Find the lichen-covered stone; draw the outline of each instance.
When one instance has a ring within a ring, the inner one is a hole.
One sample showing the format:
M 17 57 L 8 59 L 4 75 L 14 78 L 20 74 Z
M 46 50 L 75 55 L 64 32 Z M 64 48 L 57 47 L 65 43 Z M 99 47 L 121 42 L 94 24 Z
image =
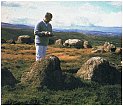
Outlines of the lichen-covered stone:
M 120 72 L 115 68 L 117 67 L 115 67 L 109 63 L 109 61 L 101 57 L 93 57 L 91 58 L 87 61 L 87 62 L 83 64 L 81 68 L 80 68 L 76 74 L 76 76 L 77 76 L 83 79 L 95 81 L 101 83 L 111 83 L 109 84 L 119 83 L 121 79 L 119 78 L 121 78 L 120 74 L 121 76 Z
M 31 85 L 32 87 L 39 88 L 44 88 L 42 87 L 47 86 L 47 88 L 60 88 L 62 85 L 62 72 L 60 66 L 60 61 L 58 57 L 54 56 L 50 56 L 48 57 L 47 57 L 41 60 L 42 61 L 37 61 L 33 63 L 28 72 L 27 72 L 22 75 L 21 82 L 22 84 Z

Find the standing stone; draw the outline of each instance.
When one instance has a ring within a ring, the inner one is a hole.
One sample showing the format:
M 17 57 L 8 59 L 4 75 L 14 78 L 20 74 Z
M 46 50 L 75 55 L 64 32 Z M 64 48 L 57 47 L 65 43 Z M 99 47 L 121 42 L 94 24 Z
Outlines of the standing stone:
M 25 85 L 31 85 L 32 87 L 39 88 L 44 88 L 42 87 L 47 86 L 47 88 L 61 88 L 62 86 L 62 72 L 60 66 L 60 61 L 58 57 L 54 56 L 51 56 L 47 57 L 41 60 L 42 61 L 37 61 L 34 63 L 32 65 L 29 70 L 30 71 L 23 74 L 21 79 L 21 83 Z
M 122 54 L 122 48 L 117 48 L 115 51 L 116 54 Z
M 83 46 L 85 48 L 92 48 L 91 44 L 87 41 L 84 41 Z
M 108 43 L 110 42 L 105 42 L 103 46 L 104 50 L 107 52 L 115 52 L 116 48 L 116 46 L 112 44 Z
M 15 85 L 17 81 L 13 75 L 7 68 L 2 66 L 1 71 L 1 86 L 10 85 L 10 86 L 14 86 Z
M 87 61 L 87 62 L 82 65 L 82 66 L 78 71 L 76 75 L 77 76 L 81 78 L 82 79 L 95 81 L 101 83 L 109 83 L 111 84 L 120 83 L 121 79 L 119 78 L 121 78 L 120 74 L 121 76 L 120 72 L 115 68 L 117 67 L 115 67 L 109 63 L 109 61 L 101 57 L 93 57 L 91 58 Z
M 63 44 L 63 43 L 62 39 L 59 39 L 55 41 L 55 45 L 62 46 Z
M 83 48 L 83 41 L 82 41 L 79 39 L 69 39 L 64 42 L 63 46 L 68 47 L 79 48 Z
M 21 35 L 23 36 L 19 36 L 17 42 L 18 43 L 24 43 L 29 44 L 34 42 L 29 35 Z

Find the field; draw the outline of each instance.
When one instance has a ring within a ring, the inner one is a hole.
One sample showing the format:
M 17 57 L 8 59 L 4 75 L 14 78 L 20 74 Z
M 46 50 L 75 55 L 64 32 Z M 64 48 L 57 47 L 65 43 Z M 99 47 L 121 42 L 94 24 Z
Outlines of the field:
M 5 43 L 7 44 L 1 44 L 1 60 L 2 66 L 7 67 L 12 73 L 17 80 L 18 81 L 17 85 L 12 87 L 7 85 L 8 86 L 3 86 L 1 89 L 1 102 L 2 104 L 17 105 L 24 105 L 28 104 L 32 105 L 36 104 L 49 105 L 67 105 L 65 104 L 72 105 L 121 105 L 122 103 L 122 86 L 119 84 L 112 85 L 106 84 L 99 84 L 95 82 L 89 81 L 81 80 L 84 86 L 82 87 L 74 87 L 75 83 L 74 84 L 74 79 L 71 79 L 72 74 L 73 75 L 81 68 L 82 64 L 92 57 L 97 56 L 103 57 L 107 59 L 111 62 L 117 65 L 121 65 L 122 56 L 117 54 L 107 53 L 91 53 L 91 48 L 85 49 L 66 48 L 60 47 L 53 45 L 49 45 L 47 51 L 47 56 L 50 55 L 54 55 L 58 57 L 60 59 L 61 63 L 61 68 L 63 72 L 63 73 L 67 73 L 68 77 L 69 78 L 65 81 L 71 86 L 69 86 L 65 89 L 53 90 L 45 88 L 40 91 L 39 90 L 20 85 L 20 80 L 23 73 L 29 69 L 31 65 L 35 62 L 35 48 L 34 44 L 9 44 Z M 89 41 L 93 47 L 100 46 L 101 46 L 107 41 L 114 44 L 117 47 L 122 47 L 122 37 L 120 36 L 95 36 L 85 35 L 81 33 L 69 32 L 54 32 L 54 37 L 49 40 L 54 41 L 58 39 L 62 39 L 64 41 L 67 39 L 74 38 Z M 1 38 L 5 40 L 14 39 L 12 40 L 17 40 L 18 36 L 23 35 L 29 35 L 33 38 L 34 38 L 33 31 L 33 29 L 25 29 L 7 28 L 3 28 L 2 26 L 2 31 Z
M 105 105 L 121 105 L 122 103 L 122 91 L 121 93 L 122 88 L 120 84 L 112 85 L 102 85 L 95 82 L 87 81 L 82 80 L 85 86 L 81 87 L 64 89 L 65 90 L 53 90 L 45 88 L 41 91 L 39 91 L 36 89 L 31 89 L 27 87 L 23 86 L 19 84 L 21 77 L 24 72 L 29 69 L 30 65 L 34 63 L 35 59 L 35 48 L 34 44 L 2 44 L 1 49 L 2 47 L 1 53 L 2 65 L 6 67 L 11 71 L 14 76 L 18 81 L 17 85 L 13 87 L 7 86 L 2 87 L 1 94 L 2 104 L 23 104 L 21 105 L 28 104 L 32 104 L 53 105 L 67 105 L 65 104 L 74 105 Z M 49 45 L 48 48 L 47 52 L 47 56 L 50 55 L 54 55 L 58 57 L 60 59 L 61 63 L 61 68 L 63 72 L 64 73 L 68 73 L 68 75 L 72 75 L 77 72 L 77 71 L 81 66 L 81 65 L 89 59 L 94 56 L 98 56 L 103 57 L 116 64 L 117 65 L 121 65 L 121 60 L 122 56 L 120 55 L 109 53 L 91 53 L 91 48 L 86 49 L 82 49 L 68 48 L 57 47 L 54 45 Z M 68 79 L 68 84 L 70 81 L 70 79 Z M 70 83 L 73 84 L 74 87 L 74 83 Z

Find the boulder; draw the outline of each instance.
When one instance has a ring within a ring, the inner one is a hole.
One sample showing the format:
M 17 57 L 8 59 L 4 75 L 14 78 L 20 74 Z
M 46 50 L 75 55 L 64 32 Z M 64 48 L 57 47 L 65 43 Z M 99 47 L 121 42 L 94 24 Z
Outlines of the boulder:
M 17 81 L 13 75 L 9 70 L 10 69 L 6 69 L 8 68 L 2 66 L 1 71 L 1 86 L 10 85 L 10 86 L 14 86 L 17 82 Z
M 78 39 L 69 39 L 64 42 L 63 46 L 68 47 L 81 48 L 83 48 L 83 41 L 82 41 Z
M 116 46 L 112 44 L 111 43 L 109 49 L 110 47 L 110 52 L 115 52 L 116 48 Z
M 62 39 L 59 39 L 55 41 L 55 45 L 62 46 L 63 44 L 63 43 Z
M 10 44 L 16 44 L 14 40 L 12 39 L 5 41 Z
M 105 48 L 107 48 L 108 44 L 109 45 L 111 44 L 109 42 L 105 42 L 103 46 Z
M 116 54 L 122 54 L 122 48 L 117 48 L 115 51 Z
M 112 44 L 108 43 L 110 42 L 105 42 L 103 46 L 104 50 L 107 52 L 115 52 L 116 48 L 116 46 Z
M 19 36 L 17 40 L 17 43 L 24 43 L 29 44 L 34 42 L 32 38 L 31 40 L 31 37 L 28 35 L 21 35 L 23 36 Z
M 21 80 L 21 84 L 32 86 L 32 87 L 42 89 L 43 87 L 52 88 L 50 89 L 61 88 L 62 86 L 62 73 L 60 65 L 60 61 L 58 57 L 54 56 L 51 56 L 47 57 L 41 60 L 42 61 L 37 61 L 33 63 L 28 72 L 26 72 L 22 75 Z
M 99 49 L 92 49 L 91 53 L 104 53 L 106 51 L 102 48 L 97 48 Z
M 85 48 L 92 48 L 91 44 L 87 41 L 84 41 L 83 46 Z
M 80 68 L 76 74 L 76 76 L 81 78 L 82 79 L 94 81 L 100 83 L 106 83 L 110 84 L 121 83 L 121 73 L 116 69 L 117 68 L 113 66 L 115 65 L 111 65 L 108 60 L 105 59 L 101 57 L 94 57 L 90 58 L 87 62 L 83 64 L 81 68 Z

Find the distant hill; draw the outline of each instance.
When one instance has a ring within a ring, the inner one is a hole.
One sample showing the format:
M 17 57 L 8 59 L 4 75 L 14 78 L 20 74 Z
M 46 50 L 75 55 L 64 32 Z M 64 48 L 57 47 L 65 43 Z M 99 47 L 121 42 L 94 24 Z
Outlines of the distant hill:
M 1 27 L 7 28 L 11 28 L 22 29 L 33 29 L 34 27 L 26 25 L 20 24 L 13 24 L 1 22 Z
M 122 36 L 122 27 L 108 27 L 94 26 L 74 26 L 76 27 L 72 27 L 60 28 L 55 28 L 54 31 L 59 32 L 77 32 L 82 33 L 87 35 L 91 35 L 106 36 Z
M 14 24 L 4 23 L 2 21 L 1 26 L 1 38 L 7 40 L 12 39 L 17 40 L 18 36 L 23 35 L 29 35 L 34 37 L 33 34 L 33 27 L 25 25 L 18 24 Z
M 56 32 L 77 32 L 82 33 L 87 35 L 91 35 L 106 36 L 122 36 L 122 27 L 109 27 L 95 26 L 70 26 L 68 27 L 63 27 L 65 28 L 61 27 L 57 28 L 53 28 L 53 31 Z M 34 26 L 25 25 L 19 24 L 13 24 L 1 22 L 1 26 L 5 28 L 9 28 L 24 29 L 34 29 Z

